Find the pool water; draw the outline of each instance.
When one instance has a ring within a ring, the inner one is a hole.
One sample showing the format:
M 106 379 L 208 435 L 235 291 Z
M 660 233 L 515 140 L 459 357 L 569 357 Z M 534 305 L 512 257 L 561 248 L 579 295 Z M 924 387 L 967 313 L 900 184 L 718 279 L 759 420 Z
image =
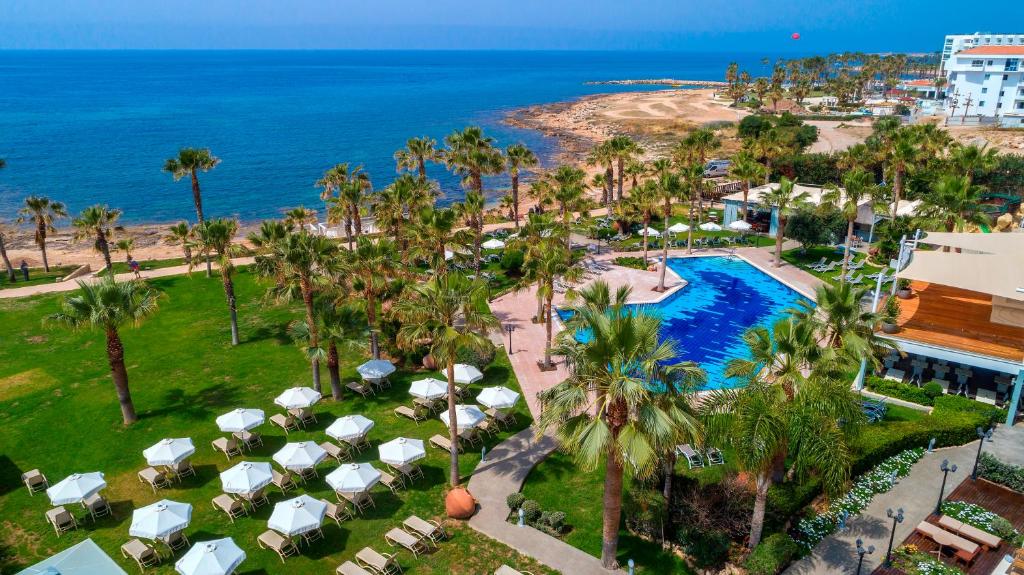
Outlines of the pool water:
M 707 373 L 706 390 L 734 386 L 740 382 L 724 377 L 725 366 L 730 359 L 750 356 L 741 338 L 745 330 L 757 325 L 770 326 L 798 301 L 807 298 L 741 259 L 727 257 L 698 257 L 669 259 L 669 267 L 689 284 L 657 304 L 645 304 L 644 308 L 652 308 L 662 319 L 662 336 L 673 339 L 677 342 L 680 359 L 697 362 Z M 560 314 L 564 319 L 569 313 L 561 310 Z

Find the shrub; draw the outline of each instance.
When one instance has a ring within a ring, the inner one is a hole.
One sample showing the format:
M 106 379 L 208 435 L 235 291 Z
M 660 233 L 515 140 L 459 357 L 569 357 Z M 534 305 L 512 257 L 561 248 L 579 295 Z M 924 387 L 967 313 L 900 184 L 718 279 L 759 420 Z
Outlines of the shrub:
M 535 524 L 540 517 L 542 512 L 539 503 L 533 500 L 526 500 L 522 503 L 521 508 L 524 513 L 525 521 L 530 524 Z
M 613 263 L 620 266 L 636 269 L 646 269 L 646 268 L 641 257 L 619 257 L 615 258 Z
M 745 566 L 750 575 L 774 575 L 780 572 L 792 559 L 799 551 L 797 543 L 789 536 L 784 533 L 775 533 L 762 540 L 746 559 Z
M 548 519 L 547 523 L 549 527 L 553 530 L 557 532 L 563 528 L 566 517 L 565 512 L 555 511 L 548 514 Z
M 500 267 L 511 275 L 519 275 L 524 261 L 524 255 L 523 251 L 517 250 L 505 250 L 499 262 Z
M 754 114 L 745 117 L 738 123 L 738 135 L 742 138 L 755 138 L 772 127 L 772 123 L 770 119 L 761 115 Z
M 694 567 L 702 570 L 720 567 L 724 565 L 728 557 L 730 542 L 729 536 L 720 531 L 694 529 L 690 528 L 678 530 L 676 539 L 685 553 L 689 556 Z
M 982 453 L 978 468 L 978 472 L 980 476 L 987 480 L 1004 486 L 1012 490 L 1024 493 L 1024 467 L 1017 466 L 1005 463 L 988 453 Z
M 522 493 L 517 492 L 507 495 L 506 502 L 508 506 L 513 512 L 517 511 L 523 504 L 526 499 Z
M 930 381 L 922 386 L 922 390 L 934 403 L 934 399 L 943 395 L 944 392 L 942 386 L 938 382 Z
M 883 317 L 887 323 L 895 323 L 900 314 L 901 308 L 899 298 L 895 297 L 887 297 L 883 313 Z
M 944 395 L 934 399 L 935 412 L 945 414 L 961 413 L 975 416 L 978 421 L 977 425 L 987 427 L 1005 420 L 1007 414 L 1005 410 L 958 395 Z
M 482 371 L 485 367 L 491 364 L 495 358 L 496 350 L 493 345 L 488 344 L 479 348 L 459 348 L 456 354 L 456 363 L 468 364 L 478 368 Z
M 867 376 L 865 383 L 867 388 L 877 393 L 914 403 L 927 406 L 933 405 L 934 398 L 927 393 L 923 388 L 875 376 Z M 933 384 L 939 388 L 939 396 L 943 393 L 940 385 L 931 381 L 929 385 Z M 897 298 L 890 298 L 890 301 L 895 301 Z

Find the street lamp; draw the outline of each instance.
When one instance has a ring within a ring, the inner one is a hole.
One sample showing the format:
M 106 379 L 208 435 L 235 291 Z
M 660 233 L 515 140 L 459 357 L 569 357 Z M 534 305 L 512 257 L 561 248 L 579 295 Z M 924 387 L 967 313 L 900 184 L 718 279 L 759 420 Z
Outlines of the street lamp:
M 891 554 L 894 538 L 896 526 L 904 521 L 904 511 L 901 507 L 894 513 L 890 507 L 886 512 L 887 517 L 893 519 L 893 523 L 885 560 L 885 566 L 887 567 L 891 566 Z
M 513 352 L 512 347 L 512 333 L 516 330 L 516 326 L 512 324 L 506 324 L 505 330 L 508 334 L 508 352 L 510 356 Z
M 978 426 L 976 431 L 979 438 L 979 442 L 978 449 L 971 476 L 972 480 L 977 480 L 977 472 L 983 445 L 986 439 L 991 441 L 993 430 L 991 427 L 985 432 L 982 427 Z
M 874 545 L 870 545 L 865 549 L 863 546 L 863 541 L 860 539 L 856 539 L 856 551 L 859 557 L 857 569 L 856 574 L 860 575 L 863 562 L 865 555 L 869 555 L 873 553 L 875 549 Z
M 941 505 L 943 501 L 944 493 L 944 489 L 949 472 L 957 472 L 957 464 L 949 465 L 948 459 L 944 459 L 938 469 L 944 473 L 938 500 L 935 510 L 935 514 L 941 514 Z

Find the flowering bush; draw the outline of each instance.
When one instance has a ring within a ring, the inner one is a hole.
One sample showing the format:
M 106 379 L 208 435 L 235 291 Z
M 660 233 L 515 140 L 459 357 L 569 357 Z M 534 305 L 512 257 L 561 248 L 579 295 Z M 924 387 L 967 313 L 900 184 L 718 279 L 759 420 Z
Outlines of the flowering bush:
M 946 564 L 926 553 L 920 552 L 914 545 L 904 545 L 893 551 L 893 565 L 907 575 L 965 575 L 963 571 L 955 567 Z
M 997 536 L 1010 541 L 1011 545 L 1017 545 L 1021 540 L 1021 534 L 1004 518 L 978 505 L 960 501 L 945 501 L 942 506 L 942 513 L 960 521 Z
M 850 518 L 860 513 L 870 502 L 876 494 L 888 492 L 895 483 L 896 479 L 906 476 L 912 467 L 924 454 L 924 448 L 908 450 L 887 459 L 871 470 L 855 480 L 849 491 L 832 503 L 826 511 L 808 518 L 801 519 L 796 528 L 795 540 L 808 551 L 837 529 L 841 517 L 845 514 Z

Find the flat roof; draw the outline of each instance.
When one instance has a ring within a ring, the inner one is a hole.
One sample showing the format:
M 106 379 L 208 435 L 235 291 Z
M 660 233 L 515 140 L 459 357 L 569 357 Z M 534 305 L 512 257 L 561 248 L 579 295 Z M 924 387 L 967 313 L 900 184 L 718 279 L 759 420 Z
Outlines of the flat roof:
M 983 46 L 979 46 L 960 51 L 956 55 L 1008 55 L 1013 56 L 1020 55 L 1024 55 L 1024 46 L 1010 46 L 987 45 Z
M 956 233 L 930 232 L 919 242 L 943 247 L 950 251 L 927 251 L 919 249 L 913 251 L 910 263 L 897 274 L 901 277 L 997 296 L 1017 301 L 1024 301 L 1024 293 L 1018 290 L 1024 287 L 1024 268 L 1021 264 L 1021 256 L 1024 252 L 1024 233 Z M 1020 343 L 1024 348 L 1024 339 Z
M 796 193 L 803 193 L 807 195 L 806 201 L 816 205 L 820 204 L 823 196 L 827 190 L 825 187 L 796 183 L 794 187 Z M 751 188 L 748 193 L 748 203 L 753 204 L 760 203 L 762 196 L 772 190 L 778 189 L 780 185 L 777 181 L 771 183 L 762 185 Z M 743 202 L 743 192 L 738 192 L 722 197 L 723 201 L 728 200 L 739 202 Z M 845 194 L 843 188 L 839 188 L 840 194 Z
M 18 573 L 18 575 L 128 575 L 91 539 L 87 539 L 62 551 Z

